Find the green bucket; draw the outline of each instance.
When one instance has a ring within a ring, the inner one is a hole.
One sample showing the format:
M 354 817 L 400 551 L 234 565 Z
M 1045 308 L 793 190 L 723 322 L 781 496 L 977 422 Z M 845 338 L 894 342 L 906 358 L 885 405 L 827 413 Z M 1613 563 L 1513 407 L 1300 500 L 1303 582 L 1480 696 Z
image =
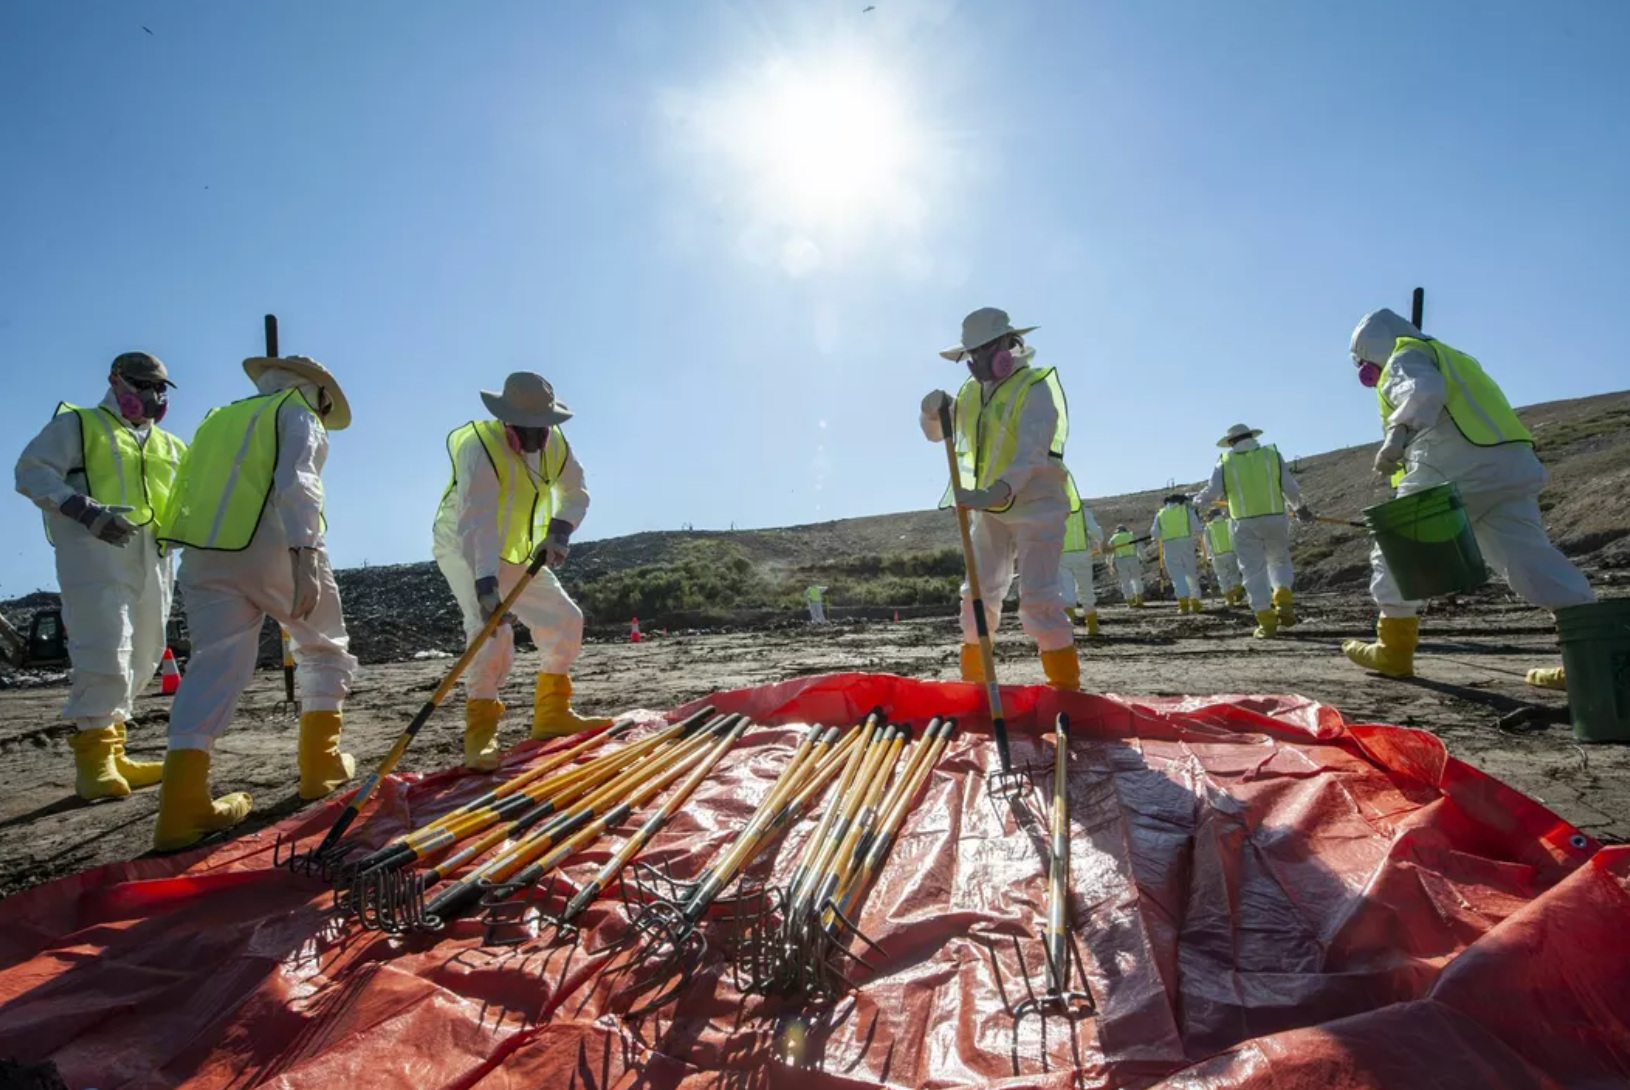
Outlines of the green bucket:
M 1555 614 L 1567 678 L 1569 705 L 1576 739 L 1583 742 L 1630 742 L 1630 598 L 1621 598 L 1559 609 Z
M 1405 600 L 1417 600 L 1473 590 L 1488 582 L 1488 572 L 1456 485 L 1449 483 L 1393 499 L 1363 511 L 1368 530 L 1380 548 L 1390 572 Z

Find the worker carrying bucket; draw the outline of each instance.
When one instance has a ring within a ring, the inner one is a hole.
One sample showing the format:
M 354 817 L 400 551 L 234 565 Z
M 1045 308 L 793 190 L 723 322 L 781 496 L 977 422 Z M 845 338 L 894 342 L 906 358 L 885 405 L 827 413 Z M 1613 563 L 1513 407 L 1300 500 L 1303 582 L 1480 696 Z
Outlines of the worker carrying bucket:
M 584 619 L 552 570 L 566 561 L 571 536 L 590 506 L 583 472 L 560 426 L 574 415 L 556 399 L 551 385 L 535 372 L 517 372 L 507 377 L 502 393 L 482 390 L 481 397 L 493 418 L 469 422 L 454 430 L 446 439 L 453 475 L 441 501 L 433 528 L 433 555 L 461 609 L 467 639 L 473 639 L 519 580 L 540 545 L 547 551 L 547 567 L 538 571 L 511 610 L 530 630 L 540 656 L 534 694 L 532 737 L 542 739 L 610 725 L 611 720 L 580 716 L 569 706 L 572 689 L 569 672 L 581 652 Z M 477 653 L 468 679 L 464 743 L 466 767 L 490 772 L 501 763 L 496 737 L 504 707 L 498 695 L 513 666 L 515 654 L 512 626 L 503 623 Z
M 1391 478 L 1400 499 L 1441 489 L 1450 508 L 1458 501 L 1484 560 L 1527 602 L 1552 611 L 1596 600 L 1584 575 L 1547 539 L 1537 498 L 1548 474 L 1534 453 L 1532 439 L 1498 386 L 1475 359 L 1424 334 L 1414 324 L 1384 307 L 1364 317 L 1351 337 L 1350 352 L 1360 383 L 1377 391 L 1385 440 L 1374 458 L 1374 470 Z M 1348 658 L 1359 665 L 1395 677 L 1411 677 L 1418 636 L 1418 601 L 1407 599 L 1378 544 L 1372 550 L 1371 592 L 1380 610 L 1376 643 L 1349 641 L 1343 647 Z M 1531 684 L 1564 689 L 1565 676 L 1560 668 L 1529 671 Z M 1374 528 L 1381 508 L 1365 513 Z
M 160 427 L 172 383 L 162 362 L 146 352 L 127 352 L 113 359 L 104 398 L 93 408 L 60 403 L 53 418 L 25 448 L 15 468 L 15 488 L 43 510 L 47 535 L 54 547 L 63 618 L 71 642 L 72 686 L 60 715 L 77 728 L 69 743 L 75 757 L 75 792 L 85 800 L 121 798 L 160 781 L 160 763 L 131 761 L 126 755 L 127 725 L 136 699 L 151 680 L 163 654 L 173 586 L 173 559 L 160 551 L 157 530 L 186 444 Z
M 1068 427 L 1065 397 L 1054 369 L 1032 367 L 1034 351 L 1023 338 L 1036 327 L 1014 328 L 1005 311 L 987 306 L 964 318 L 961 341 L 940 353 L 947 360 L 966 362 L 970 374 L 954 399 L 944 390 L 934 390 L 922 400 L 920 426 L 930 442 L 945 441 L 941 412 L 950 411 L 958 474 L 940 506 L 958 505 L 971 512 L 971 561 L 982 593 L 988 631 L 994 636 L 1002 603 L 1012 582 L 1016 558 L 1020 586 L 1019 615 L 1023 629 L 1037 644 L 1048 683 L 1060 689 L 1078 690 L 1081 679 L 1073 628 L 1063 600 L 1060 565 L 1067 519 L 1080 505 L 1062 458 Z M 985 681 L 969 585 L 963 585 L 961 670 L 964 680 Z
M 1314 513 L 1303 501 L 1298 484 L 1275 447 L 1256 442 L 1263 430 L 1236 423 L 1216 445 L 1225 451 L 1219 458 L 1208 484 L 1192 501 L 1199 510 L 1206 510 L 1217 500 L 1227 499 L 1230 532 L 1250 606 L 1258 623 L 1253 636 L 1265 639 L 1296 623 L 1293 599 L 1294 572 L 1290 553 L 1287 506 L 1296 508 L 1296 518 L 1304 523 L 1314 521 Z

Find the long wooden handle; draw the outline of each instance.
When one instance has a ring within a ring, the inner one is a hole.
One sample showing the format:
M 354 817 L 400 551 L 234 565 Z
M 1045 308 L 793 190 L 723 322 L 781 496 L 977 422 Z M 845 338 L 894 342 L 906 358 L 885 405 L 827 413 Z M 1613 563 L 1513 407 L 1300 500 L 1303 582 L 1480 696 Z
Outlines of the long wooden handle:
M 959 503 L 955 504 L 976 631 L 978 638 L 990 717 L 1002 772 L 1011 772 L 1011 762 L 1007 732 L 995 670 L 993 647 L 979 581 L 971 534 L 971 522 L 968 510 Z M 953 501 L 961 485 L 960 469 L 956 454 L 953 423 L 949 407 L 942 405 L 938 411 L 948 463 Z

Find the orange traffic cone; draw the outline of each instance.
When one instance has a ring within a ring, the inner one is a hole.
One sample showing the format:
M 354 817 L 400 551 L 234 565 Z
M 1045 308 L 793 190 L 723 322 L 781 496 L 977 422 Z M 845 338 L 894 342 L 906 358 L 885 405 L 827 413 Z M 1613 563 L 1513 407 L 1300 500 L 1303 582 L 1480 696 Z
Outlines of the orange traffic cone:
M 174 696 L 178 690 L 181 676 L 172 650 L 166 646 L 161 661 L 161 690 L 163 695 Z
M 640 630 L 638 617 L 636 616 L 632 618 L 630 637 L 630 642 L 635 643 L 642 642 L 643 636 Z
M 893 620 L 894 623 L 899 623 L 900 618 L 898 610 L 894 611 Z

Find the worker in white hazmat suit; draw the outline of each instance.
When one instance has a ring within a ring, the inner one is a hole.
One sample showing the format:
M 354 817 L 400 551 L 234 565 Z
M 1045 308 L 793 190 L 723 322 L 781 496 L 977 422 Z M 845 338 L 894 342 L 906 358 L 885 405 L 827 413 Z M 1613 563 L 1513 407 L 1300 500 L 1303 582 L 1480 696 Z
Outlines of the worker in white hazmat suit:
M 1061 576 L 1066 603 L 1073 602 L 1080 613 L 1081 623 L 1085 625 L 1089 637 L 1099 635 L 1099 619 L 1096 607 L 1096 593 L 1093 574 L 1094 557 L 1103 547 L 1104 535 L 1091 510 L 1084 503 L 1077 512 L 1071 514 L 1067 523 L 1061 563 Z
M 136 699 L 151 680 L 163 654 L 173 586 L 173 560 L 160 551 L 157 531 L 186 444 L 157 425 L 167 410 L 167 390 L 173 386 L 161 361 L 146 352 L 118 355 L 110 369 L 107 393 L 95 408 L 60 404 L 53 418 L 25 448 L 15 468 L 15 489 L 43 509 L 47 534 L 54 546 L 62 612 L 72 661 L 72 689 L 60 714 L 77 728 L 70 742 L 76 765 L 75 791 L 86 800 L 121 798 L 160 781 L 160 763 L 133 761 L 126 755 L 127 727 Z
M 1377 389 L 1385 439 L 1373 462 L 1376 472 L 1391 476 L 1400 497 L 1452 481 L 1458 487 L 1484 560 L 1524 600 L 1548 611 L 1595 601 L 1595 595 L 1585 577 L 1547 538 L 1537 498 L 1548 477 L 1533 448 L 1532 439 L 1496 383 L 1475 359 L 1423 333 L 1402 316 L 1383 308 L 1366 316 L 1352 334 L 1350 353 L 1362 385 Z M 1390 676 L 1411 676 L 1418 637 L 1418 603 L 1404 600 L 1377 546 L 1372 551 L 1371 593 L 1380 609 L 1376 643 L 1348 641 L 1343 650 L 1353 662 Z M 1530 670 L 1529 683 L 1565 689 L 1561 668 Z
M 355 760 L 339 750 L 343 707 L 356 667 L 324 538 L 322 473 L 328 453 L 328 433 L 348 427 L 352 410 L 334 376 L 316 360 L 298 357 L 249 357 L 242 364 L 257 394 L 211 411 L 200 425 L 181 466 L 161 539 L 185 548 L 178 576 L 193 647 L 192 660 L 174 702 L 154 840 L 160 851 L 183 848 L 244 819 L 252 806 L 248 794 L 233 793 L 212 801 L 207 787 L 213 745 L 226 729 L 257 664 L 263 622 L 269 614 L 288 631 L 296 662 L 301 715 L 298 747 L 299 797 L 319 799 L 352 778 Z
M 1164 498 L 1162 507 L 1157 513 L 1150 527 L 1150 538 L 1159 542 L 1167 573 L 1173 584 L 1174 593 L 1178 600 L 1181 613 L 1200 612 L 1202 608 L 1195 538 L 1202 529 L 1202 523 L 1184 494 L 1173 494 Z
M 808 607 L 811 624 L 827 624 L 827 619 L 825 609 L 825 596 L 828 588 L 820 585 L 811 585 L 806 590 L 806 603 Z
M 1104 547 L 1109 551 L 1112 569 L 1118 581 L 1126 604 L 1131 608 L 1141 608 L 1144 604 L 1144 594 L 1142 562 L 1137 549 L 1137 540 L 1126 525 L 1118 524 Z
M 1233 545 L 1229 522 L 1220 509 L 1213 507 L 1207 514 L 1203 544 L 1224 601 L 1231 606 L 1240 604 L 1244 596 L 1239 567 Z
M 502 393 L 482 390 L 481 398 L 494 419 L 472 421 L 454 430 L 446 440 L 453 476 L 440 504 L 433 527 L 433 555 L 461 609 L 467 639 L 473 639 L 516 585 L 541 546 L 548 560 L 511 607 L 511 615 L 529 628 L 540 657 L 534 687 L 532 739 L 548 738 L 609 725 L 610 719 L 579 716 L 570 706 L 572 687 L 569 672 L 581 652 L 584 618 L 553 572 L 568 558 L 570 538 L 590 506 L 583 472 L 560 426 L 573 415 L 539 374 L 519 371 L 507 377 Z M 477 653 L 466 677 L 465 765 L 484 772 L 497 768 L 502 758 L 496 739 L 504 708 L 498 696 L 513 667 L 515 652 L 512 624 L 502 623 Z
M 954 503 L 970 510 L 973 559 L 986 609 L 985 626 L 993 636 L 1017 564 L 1020 594 L 1018 611 L 1024 631 L 1036 641 L 1048 683 L 1060 689 L 1079 690 L 1080 670 L 1071 621 L 1065 608 L 1060 581 L 1060 562 L 1067 517 L 1080 506 L 1062 459 L 1068 427 L 1066 399 L 1054 369 L 1032 367 L 1034 351 L 1023 338 L 1036 327 L 1014 328 L 1005 311 L 985 307 L 965 317 L 960 341 L 940 354 L 951 361 L 966 361 L 970 374 L 954 399 L 944 390 L 934 390 L 922 400 L 920 427 L 930 442 L 944 441 L 940 411 L 950 410 L 960 475 L 941 505 Z M 964 680 L 984 681 L 969 586 L 963 585 L 961 667 Z
M 1281 628 L 1296 624 L 1293 597 L 1294 575 L 1290 553 L 1287 508 L 1295 508 L 1297 520 L 1310 524 L 1315 514 L 1302 498 L 1299 485 L 1275 447 L 1256 443 L 1263 430 L 1236 423 L 1216 445 L 1224 449 L 1207 485 L 1192 501 L 1199 510 L 1208 510 L 1215 500 L 1226 499 L 1230 520 L 1230 530 L 1251 609 L 1258 623 L 1253 635 L 1270 639 Z

